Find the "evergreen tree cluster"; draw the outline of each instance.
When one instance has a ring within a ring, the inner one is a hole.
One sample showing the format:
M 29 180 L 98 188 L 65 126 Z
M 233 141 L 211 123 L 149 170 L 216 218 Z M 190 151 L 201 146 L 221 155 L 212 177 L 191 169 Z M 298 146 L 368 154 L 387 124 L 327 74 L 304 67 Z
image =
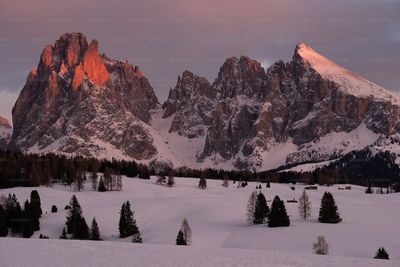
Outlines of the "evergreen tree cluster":
M 263 224 L 267 222 L 269 227 L 274 227 L 289 226 L 290 224 L 289 216 L 287 214 L 284 202 L 280 200 L 279 196 L 275 196 L 275 197 L 271 205 L 271 209 L 268 207 L 266 199 L 263 193 L 257 191 L 253 191 L 248 201 L 246 217 L 249 224 Z
M 137 177 L 145 179 L 149 179 L 152 173 L 146 165 L 138 164 L 133 161 L 115 160 L 101 160 L 93 158 L 75 157 L 69 158 L 65 156 L 52 154 L 50 153 L 45 155 L 25 154 L 20 152 L 0 151 L 0 188 L 6 188 L 20 186 L 28 186 L 51 185 L 56 182 L 74 186 L 77 191 L 81 190 L 86 179 L 85 173 L 106 173 L 104 180 L 106 186 L 110 190 L 120 190 L 122 184 L 119 183 L 121 174 L 129 177 Z M 92 187 L 96 182 L 97 177 L 90 175 L 92 182 Z
M 365 186 L 369 186 L 372 182 L 376 187 L 385 187 L 398 185 L 398 192 L 400 192 L 400 169 L 398 165 L 395 161 L 396 155 L 387 151 L 383 152 L 374 153 L 368 148 L 358 151 L 353 151 L 343 156 L 326 166 L 321 167 L 309 172 L 303 172 L 299 173 L 294 171 L 280 172 L 281 170 L 296 166 L 292 165 L 282 166 L 276 169 L 258 173 L 257 175 L 264 181 L 271 181 L 279 183 L 285 183 L 300 182 L 308 184 L 313 184 L 328 185 L 344 183 L 348 183 Z M 301 164 L 315 162 L 314 160 L 309 162 L 303 162 Z M 336 156 L 331 159 L 336 159 Z
M 40 199 L 40 197 L 37 191 L 33 190 L 30 197 L 30 201 L 26 200 L 22 209 L 14 193 L 7 196 L 9 197 L 1 196 L 0 201 L 0 237 L 4 237 L 9 233 L 9 229 L 11 229 L 11 232 L 17 234 L 21 234 L 23 238 L 28 238 L 32 236 L 34 232 L 40 230 L 40 223 L 39 219 L 42 214 Z
M 82 213 L 82 209 L 75 195 L 73 195 L 70 201 L 69 205 L 68 214 L 66 220 L 66 228 L 64 227 L 60 237 L 60 239 L 67 239 L 90 240 L 102 240 L 101 237 L 99 228 L 95 218 L 93 218 L 90 230 Z

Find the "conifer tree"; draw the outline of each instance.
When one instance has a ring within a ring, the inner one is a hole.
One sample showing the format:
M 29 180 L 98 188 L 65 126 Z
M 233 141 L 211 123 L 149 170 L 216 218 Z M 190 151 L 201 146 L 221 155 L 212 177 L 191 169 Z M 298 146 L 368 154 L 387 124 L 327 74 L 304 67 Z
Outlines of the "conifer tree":
M 300 198 L 299 199 L 299 207 L 298 205 L 300 217 L 304 219 L 305 220 L 311 216 L 311 203 L 307 194 L 305 190 L 303 190 L 303 192 Z
M 8 225 L 11 229 L 11 232 L 16 233 L 20 233 L 21 231 L 21 220 L 23 216 L 22 210 L 21 207 L 14 194 L 13 193 L 13 197 L 9 196 L 9 205 L 7 208 L 7 219 Z
M 182 230 L 179 230 L 176 240 L 176 245 L 181 245 L 185 246 L 187 245 L 184 238 Z
M 382 259 L 389 260 L 389 255 L 386 251 L 384 247 L 379 247 L 374 258 L 377 259 Z
M 33 214 L 32 209 L 30 204 L 27 199 L 24 204 L 23 216 L 22 229 L 22 236 L 25 238 L 30 238 L 33 234 L 34 233 L 33 226 Z
M 102 240 L 99 229 L 98 225 L 95 218 L 93 218 L 91 226 L 90 235 L 90 240 L 94 240 L 97 241 Z
M 372 194 L 373 193 L 370 183 L 369 185 L 365 192 L 367 194 Z
M 254 224 L 263 224 L 265 221 L 269 212 L 269 208 L 266 201 L 265 196 L 260 192 L 257 197 L 257 199 L 254 212 Z
M 284 203 L 282 200 L 280 200 L 279 196 L 275 196 L 275 197 L 272 203 L 270 211 L 268 215 L 268 226 L 271 227 L 275 227 L 288 226 L 290 225 L 290 221 L 288 216 L 286 210 Z
M 101 177 L 99 182 L 98 185 L 98 190 L 99 192 L 103 192 L 107 191 L 107 190 L 104 183 L 103 177 Z
M 39 194 L 37 190 L 32 190 L 30 196 L 30 203 L 33 211 L 36 217 L 40 218 L 42 214 L 41 204 L 41 200 Z
M 120 238 L 124 238 L 127 237 L 126 232 L 126 227 L 127 223 L 126 218 L 126 211 L 125 202 L 124 202 L 121 207 L 120 214 L 119 224 L 119 228 Z
M 335 203 L 335 201 L 331 193 L 329 192 L 325 192 L 321 200 L 321 205 L 319 213 L 319 217 L 318 220 L 322 223 L 338 223 L 342 221 L 339 214 L 338 209 Z
M 59 238 L 62 239 L 68 239 L 67 234 L 65 227 L 64 226 L 62 233 Z
M 136 224 L 136 220 L 134 218 L 134 211 L 131 210 L 131 206 L 129 201 L 127 201 L 125 206 L 126 210 L 125 212 L 126 216 L 127 225 L 126 230 L 127 236 L 129 236 L 137 234 L 139 232 L 138 228 Z
M 119 226 L 120 238 L 124 238 L 129 236 L 138 235 L 139 235 L 140 238 L 140 232 L 137 226 L 136 221 L 134 218 L 134 213 L 131 209 L 130 203 L 128 200 L 127 202 L 122 204 L 120 215 Z M 136 239 L 138 239 L 138 236 L 136 236 Z
M 74 227 L 78 220 L 79 219 L 82 217 L 82 210 L 80 205 L 75 195 L 73 195 L 70 201 L 69 207 L 70 206 L 71 207 L 68 212 L 66 223 L 67 227 L 67 233 L 69 234 L 73 234 L 74 232 Z
M 258 196 L 258 192 L 257 191 L 253 191 L 248 201 L 248 202 L 246 210 L 246 219 L 248 224 L 250 225 L 254 224 L 254 217 L 256 205 L 257 200 Z
M 192 231 L 186 218 L 184 218 L 180 229 L 178 233 L 177 240 L 177 245 L 186 245 L 190 245 L 192 241 Z M 180 241 L 179 244 L 178 243 L 178 241 Z
M 73 235 L 73 239 L 86 240 L 90 239 L 89 238 L 89 228 L 84 217 L 82 216 L 78 216 L 74 223 Z
M 7 219 L 5 210 L 1 204 L 0 207 L 0 237 L 4 237 L 7 236 L 8 232 L 7 223 Z
M 41 217 L 42 213 L 41 204 L 41 200 L 39 194 L 37 190 L 32 190 L 30 196 L 30 205 L 32 210 L 33 218 L 33 227 L 34 231 L 36 231 L 40 230 L 40 225 L 39 218 Z

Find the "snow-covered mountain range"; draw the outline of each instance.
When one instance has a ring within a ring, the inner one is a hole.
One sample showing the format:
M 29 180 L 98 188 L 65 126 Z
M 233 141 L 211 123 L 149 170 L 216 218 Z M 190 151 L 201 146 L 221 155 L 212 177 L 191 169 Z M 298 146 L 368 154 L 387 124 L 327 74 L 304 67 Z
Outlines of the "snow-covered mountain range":
M 42 53 L 38 67 L 30 72 L 25 85 L 13 109 L 13 133 L 9 148 L 35 153 L 55 152 L 70 155 L 94 156 L 104 158 L 133 159 L 146 163 L 156 160 L 170 161 L 175 166 L 251 169 L 263 170 L 277 167 L 281 165 L 313 161 L 331 160 L 353 150 L 371 146 L 379 150 L 398 150 L 399 117 L 400 97 L 339 66 L 303 43 L 296 46 L 292 61 L 288 62 L 278 61 L 266 70 L 255 60 L 245 57 L 227 59 L 222 66 L 215 81 L 211 83 L 206 79 L 186 70 L 178 78 L 176 86 L 171 89 L 167 101 L 161 105 L 147 79 L 138 68 L 126 62 L 111 59 L 99 52 L 97 40 L 87 43 L 86 37 L 80 33 L 65 33 L 52 45 L 46 46 Z

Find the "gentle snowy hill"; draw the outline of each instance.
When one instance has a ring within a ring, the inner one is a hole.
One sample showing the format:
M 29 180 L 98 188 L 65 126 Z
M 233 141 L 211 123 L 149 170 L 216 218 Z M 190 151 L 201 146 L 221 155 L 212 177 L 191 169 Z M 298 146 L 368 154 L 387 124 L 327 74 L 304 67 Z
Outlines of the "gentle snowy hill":
M 336 256 L 323 256 L 255 250 L 187 247 L 151 245 L 109 242 L 46 240 L 30 240 L 1 238 L 0 243 L 0 264 L 4 267 L 17 267 L 28 266 L 32 267 L 53 266 L 63 267 L 70 266 L 95 266 L 99 267 L 120 266 L 169 266 L 173 267 L 190 266 L 211 266 L 226 267 L 241 266 L 290 267 L 342 267 L 346 266 L 357 267 L 376 267 L 399 266 L 400 262 L 368 259 L 360 259 Z
M 252 255 L 257 258 L 265 252 L 251 252 L 251 250 L 265 250 L 307 254 L 298 258 L 312 258 L 312 244 L 319 235 L 324 235 L 329 245 L 329 255 L 371 259 L 380 245 L 384 246 L 392 260 L 400 260 L 400 240 L 397 235 L 400 216 L 398 209 L 400 202 L 399 194 L 364 194 L 365 187 L 352 186 L 352 190 L 338 190 L 338 186 L 324 187 L 308 191 L 312 206 L 312 215 L 310 220 L 306 222 L 299 218 L 297 203 L 287 203 L 285 200 L 298 199 L 302 192 L 303 185 L 296 185 L 296 190 L 292 191 L 289 184 L 272 184 L 270 189 L 263 186 L 262 190 L 268 202 L 278 195 L 284 200 L 291 222 L 290 228 L 269 228 L 265 225 L 251 226 L 246 224 L 246 207 L 249 196 L 258 184 L 251 182 L 246 188 L 238 188 L 231 182 L 229 188 L 223 188 L 219 180 L 208 180 L 208 187 L 205 191 L 198 188 L 198 179 L 186 178 L 176 178 L 176 186 L 172 188 L 155 184 L 155 176 L 150 180 L 142 180 L 134 178 L 123 178 L 123 190 L 119 192 L 93 192 L 90 184 L 86 184 L 84 191 L 74 192 L 72 188 L 61 185 L 51 187 L 27 188 L 13 188 L 0 190 L 0 194 L 15 193 L 21 204 L 28 198 L 31 191 L 36 188 L 39 192 L 44 214 L 40 220 L 41 230 L 35 233 L 32 239 L 37 239 L 41 233 L 57 240 L 63 229 L 67 212 L 64 209 L 73 194 L 77 196 L 88 224 L 95 216 L 105 241 L 117 241 L 105 246 L 132 246 L 132 255 L 139 252 L 134 252 L 135 245 L 122 243 L 131 241 L 118 239 L 118 226 L 119 214 L 122 203 L 128 200 L 131 202 L 145 244 L 173 245 L 183 218 L 187 218 L 193 232 L 192 248 L 201 251 L 207 248 L 211 251 L 226 248 L 249 249 L 247 253 L 241 252 L 237 253 Z M 334 225 L 322 224 L 317 221 L 321 197 L 326 190 L 332 192 L 344 222 Z M 334 265 L 336 257 L 322 257 L 322 262 L 331 260 Z M 50 212 L 52 204 L 57 206 L 59 211 L 55 214 Z M 223 252 L 223 255 L 235 257 L 236 252 Z M 50 252 L 46 252 L 49 257 L 62 253 L 54 251 L 54 255 Z M 5 245 L 4 241 L 0 245 L 3 254 Z M 154 256 L 160 247 L 155 246 Z M 254 260 L 250 257 L 241 260 Z M 144 252 L 150 259 L 150 253 Z M 189 250 L 196 254 L 195 250 Z M 346 264 L 342 266 L 354 266 Z

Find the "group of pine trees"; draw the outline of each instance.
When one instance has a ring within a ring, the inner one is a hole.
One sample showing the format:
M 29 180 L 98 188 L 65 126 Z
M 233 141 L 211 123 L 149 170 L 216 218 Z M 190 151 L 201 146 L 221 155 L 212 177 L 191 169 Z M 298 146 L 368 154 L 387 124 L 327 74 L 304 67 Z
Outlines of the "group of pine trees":
M 278 197 L 280 196 L 275 196 L 270 209 L 268 206 L 265 197 L 262 192 L 253 191 L 248 201 L 247 208 L 247 222 L 250 224 L 263 224 L 267 221 L 268 227 L 284 227 L 290 225 L 290 220 L 287 214 L 284 202 Z
M 286 210 L 284 202 L 277 195 L 273 200 L 270 209 L 268 206 L 264 194 L 260 191 L 253 191 L 248 201 L 246 217 L 248 224 L 262 224 L 267 222 L 269 227 L 290 226 L 290 220 Z M 325 192 L 321 200 L 321 203 L 318 220 L 322 223 L 338 223 L 342 221 L 336 204 L 332 194 L 329 192 Z M 298 206 L 300 217 L 306 220 L 311 216 L 311 203 L 305 189 L 299 199 L 299 206 Z
M 33 190 L 30 195 L 30 201 L 28 200 L 25 201 L 22 209 L 20 205 L 15 195 L 16 194 L 9 194 L 8 197 L 2 196 L 0 200 L 0 238 L 8 235 L 10 228 L 12 233 L 17 234 L 21 234 L 23 238 L 28 238 L 32 236 L 34 232 L 40 230 L 40 223 L 39 219 L 42 215 L 41 202 L 39 194 L 36 190 Z
M 60 239 L 68 239 L 91 240 L 102 240 L 100 233 L 99 227 L 95 218 L 92 219 L 92 222 L 90 230 L 82 213 L 82 209 L 75 195 L 73 195 L 70 201 L 69 205 L 68 214 L 66 220 L 66 230 L 64 226 Z

